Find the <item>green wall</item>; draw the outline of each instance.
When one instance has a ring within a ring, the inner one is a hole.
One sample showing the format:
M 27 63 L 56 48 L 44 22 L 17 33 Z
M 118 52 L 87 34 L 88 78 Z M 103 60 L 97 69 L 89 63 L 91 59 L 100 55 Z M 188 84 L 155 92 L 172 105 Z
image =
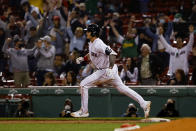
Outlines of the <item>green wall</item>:
M 21 89 L 11 88 L 13 89 L 8 88 L 4 88 L 0 89 L 0 94 L 28 94 L 32 95 L 32 107 L 36 117 L 57 117 L 60 112 L 64 107 L 64 100 L 69 97 L 72 101 L 74 106 L 74 110 L 77 111 L 80 107 L 80 96 L 78 88 L 54 87 L 50 87 L 46 88 L 42 87 L 34 87 L 32 88 Z M 196 116 L 196 87 L 182 87 L 178 88 L 170 87 L 172 88 L 162 87 L 147 87 L 149 88 L 143 87 L 135 87 L 131 89 L 133 89 L 140 94 L 147 100 L 151 100 L 152 102 L 151 116 L 156 116 L 163 106 L 168 98 L 172 98 L 176 100 L 176 107 L 179 111 L 181 116 Z M 143 110 L 139 106 L 139 104 L 135 103 L 132 99 L 124 95 L 119 93 L 116 89 L 112 88 L 93 88 L 89 90 L 90 97 L 89 98 L 89 111 L 91 117 L 119 117 L 125 112 L 127 107 L 130 102 L 134 103 L 138 106 L 140 116 L 143 116 Z

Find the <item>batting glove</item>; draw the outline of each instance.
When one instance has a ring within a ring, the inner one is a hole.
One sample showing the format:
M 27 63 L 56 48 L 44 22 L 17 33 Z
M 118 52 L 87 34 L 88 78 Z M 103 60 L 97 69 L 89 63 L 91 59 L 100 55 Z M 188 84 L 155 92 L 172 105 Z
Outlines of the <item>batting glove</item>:
M 79 57 L 76 59 L 76 63 L 79 64 L 83 61 L 84 61 L 84 58 L 83 57 Z

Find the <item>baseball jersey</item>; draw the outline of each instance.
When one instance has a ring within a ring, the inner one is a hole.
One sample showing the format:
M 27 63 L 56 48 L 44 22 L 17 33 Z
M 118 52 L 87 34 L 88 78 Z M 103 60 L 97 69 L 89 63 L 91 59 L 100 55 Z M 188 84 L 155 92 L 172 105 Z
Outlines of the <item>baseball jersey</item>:
M 187 74 L 189 70 L 188 67 L 188 56 L 192 48 L 194 41 L 194 35 L 192 32 L 189 37 L 189 41 L 187 45 L 180 49 L 173 47 L 167 43 L 165 39 L 164 39 L 162 35 L 161 34 L 160 39 L 165 47 L 167 52 L 171 55 L 170 56 L 169 71 L 168 74 L 171 75 L 176 72 L 177 69 L 181 69 L 184 70 L 185 74 Z
M 100 39 L 98 38 L 96 39 L 92 42 L 89 42 L 89 53 L 90 59 L 94 66 L 98 69 L 104 69 L 109 68 L 110 63 L 109 60 L 109 55 L 107 55 L 106 56 L 105 51 L 107 47 L 111 49 L 112 50 L 111 54 L 116 55 L 118 54 L 115 52 Z

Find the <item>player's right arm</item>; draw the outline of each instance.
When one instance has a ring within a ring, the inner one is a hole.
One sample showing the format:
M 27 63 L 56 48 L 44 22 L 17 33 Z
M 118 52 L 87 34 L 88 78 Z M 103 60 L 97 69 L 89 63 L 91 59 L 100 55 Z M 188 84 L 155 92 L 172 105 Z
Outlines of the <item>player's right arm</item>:
M 89 53 L 84 56 L 84 60 L 86 61 L 90 60 L 90 56 Z
M 90 60 L 90 56 L 89 53 L 87 54 L 83 57 L 79 57 L 76 59 L 76 63 L 79 64 L 84 61 L 89 61 Z

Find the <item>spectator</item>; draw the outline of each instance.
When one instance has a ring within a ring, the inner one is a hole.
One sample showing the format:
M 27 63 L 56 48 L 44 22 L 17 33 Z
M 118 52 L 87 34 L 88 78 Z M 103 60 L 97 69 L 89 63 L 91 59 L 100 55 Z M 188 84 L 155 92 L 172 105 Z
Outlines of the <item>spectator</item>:
M 61 26 L 60 19 L 60 17 L 58 16 L 53 16 L 53 23 L 54 27 L 52 27 L 53 28 L 50 27 L 48 28 L 52 28 L 51 29 L 50 31 L 50 35 L 52 39 L 53 42 L 52 42 L 56 49 L 56 54 L 65 54 L 65 42 L 67 41 L 66 30 L 64 26 Z
M 171 22 L 169 21 L 167 25 L 167 30 L 164 30 L 164 27 L 162 23 L 161 22 L 162 19 L 159 20 L 159 26 L 156 26 L 157 22 L 157 20 L 156 19 L 152 19 L 152 23 L 147 22 L 146 24 L 145 22 L 145 33 L 152 38 L 153 38 L 153 44 L 152 48 L 153 52 L 157 51 L 157 48 L 159 52 L 164 52 L 165 50 L 163 49 L 165 49 L 163 45 L 159 39 L 159 33 L 163 34 L 164 36 L 164 37 L 169 44 L 171 43 L 170 41 L 170 37 L 172 33 L 173 27 L 173 22 Z M 155 31 L 155 33 L 152 32 Z M 151 26 L 149 25 L 152 24 Z
M 78 85 L 81 81 L 82 80 L 93 72 L 93 68 L 91 64 L 87 64 L 86 66 L 81 67 L 78 74 L 76 78 L 77 78 L 77 83 Z
M 175 108 L 175 100 L 171 99 L 168 99 L 166 104 L 164 106 L 162 110 L 158 113 L 157 117 L 179 117 L 179 113 Z
M 41 15 L 39 11 L 39 8 L 32 5 L 31 6 L 28 0 L 21 0 L 21 3 L 20 3 L 22 7 L 23 11 L 25 11 L 25 15 L 24 18 L 26 21 L 30 20 L 29 15 L 30 12 L 31 14 L 34 10 L 36 12 L 39 18 L 41 18 Z
M 42 39 L 37 42 L 38 47 L 35 52 L 34 56 L 38 59 L 37 66 L 36 79 L 37 77 L 37 85 L 39 86 L 43 85 L 44 79 L 45 74 L 48 72 L 53 72 L 54 70 L 54 64 L 55 52 L 55 48 L 52 44 L 51 46 L 51 37 L 49 36 L 45 36 L 41 38 Z
M 127 57 L 136 58 L 138 56 L 137 47 L 138 43 L 137 30 L 134 28 L 132 28 L 130 32 L 129 30 L 126 35 L 126 38 L 122 37 L 118 32 L 115 27 L 114 23 L 112 22 L 110 22 L 110 24 L 114 33 L 118 40 L 118 42 L 122 44 L 122 57 Z
M 66 62 L 64 67 L 63 71 L 66 73 L 70 71 L 72 71 L 76 74 L 78 74 L 80 67 L 81 66 L 76 63 L 76 59 L 78 55 L 77 51 L 74 51 L 70 53 L 69 58 Z
M 71 29 L 70 20 L 71 22 L 72 16 L 70 15 L 68 16 L 67 27 L 67 31 L 70 38 L 70 44 L 69 51 L 72 52 L 74 48 L 75 49 L 78 49 L 76 50 L 82 51 L 84 47 L 84 45 L 86 41 L 86 37 L 84 33 L 83 32 L 83 28 L 78 26 L 75 31 L 73 35 L 73 33 Z
M 84 14 L 80 14 L 83 13 L 79 11 L 81 10 L 77 7 L 75 7 L 72 11 L 70 15 L 71 15 L 70 21 L 70 25 L 73 33 L 74 31 L 75 33 L 76 28 L 79 27 L 85 28 L 86 20 L 87 20 L 87 16 Z M 69 18 L 69 15 L 68 16 Z M 68 23 L 68 20 L 67 21 Z
M 71 117 L 71 115 L 70 115 L 73 111 L 73 105 L 71 99 L 67 98 L 65 101 L 64 106 L 64 110 L 60 112 L 62 113 L 59 114 L 60 117 Z
M 127 63 L 123 65 L 123 68 L 120 74 L 120 76 L 123 81 L 130 82 L 137 82 L 138 78 L 138 69 L 135 65 L 134 60 L 130 58 L 128 58 L 126 62 Z
M 159 79 L 159 75 L 161 74 L 163 70 L 163 69 L 162 65 L 163 66 L 162 62 L 159 57 L 158 57 L 155 55 L 151 53 L 151 49 L 147 44 L 143 44 L 141 48 L 141 55 L 138 60 L 139 76 L 139 81 L 140 81 L 142 85 L 155 85 L 157 80 Z
M 26 42 L 26 48 L 29 49 L 33 47 L 34 45 L 39 39 L 42 34 L 42 24 L 39 29 L 40 30 L 36 30 L 36 28 L 32 26 L 30 29 L 30 33 L 29 33 L 30 35 L 28 36 L 27 34 L 26 39 L 27 39 Z M 36 71 L 36 66 L 37 62 L 34 56 L 33 55 L 29 55 L 28 58 L 28 63 L 30 72 L 32 73 Z
M 177 69 L 179 70 L 176 70 L 175 74 L 175 78 L 170 80 L 169 83 L 171 85 L 186 85 L 187 83 L 186 75 L 185 74 L 183 70 L 181 69 Z
M 52 72 L 47 72 L 45 75 L 45 79 L 43 85 L 44 86 L 52 86 L 56 85 L 55 77 Z
M 18 105 L 16 111 L 14 115 L 14 117 L 33 117 L 34 113 L 31 111 L 29 109 L 30 106 L 28 101 L 22 100 L 22 102 L 18 103 Z
M 168 22 L 167 30 L 165 31 L 164 32 L 164 27 L 161 25 L 154 30 L 157 30 L 156 34 L 155 34 L 151 31 L 149 23 L 146 23 L 146 26 L 145 33 L 152 38 L 153 38 L 153 42 L 152 49 L 153 52 L 158 52 L 156 53 L 160 56 L 159 57 L 165 62 L 163 63 L 165 68 L 168 67 L 169 63 L 169 55 L 166 51 L 165 53 L 165 48 L 161 41 L 159 39 L 159 31 L 162 34 L 164 34 L 164 37 L 169 44 L 171 44 L 170 39 L 171 34 L 173 29 L 173 24 L 172 22 Z M 155 23 L 156 25 L 156 22 Z
M 182 17 L 182 14 L 178 13 L 176 13 L 174 17 L 174 18 L 173 22 L 180 23 L 185 23 L 185 22 Z
M 31 26 L 32 27 L 36 27 L 35 28 L 39 25 L 40 18 L 41 20 L 41 15 L 39 16 L 38 17 L 39 13 L 36 8 L 33 8 L 30 13 L 28 10 L 28 8 L 24 8 L 26 9 L 25 12 L 26 25 L 26 29 L 29 30 Z
M 20 27 L 21 26 L 17 25 L 16 17 L 14 15 L 10 15 L 9 18 L 9 20 L 7 26 L 7 32 L 6 30 L 7 34 L 8 37 L 13 37 L 15 35 L 20 35 L 21 34 Z
M 63 71 L 65 64 L 63 57 L 63 55 L 59 54 L 58 53 L 55 57 L 54 64 L 54 70 L 55 76 L 60 76 Z
M 11 60 L 13 73 L 14 73 L 14 78 L 15 86 L 18 87 L 24 87 L 28 86 L 29 82 L 29 71 L 27 59 L 28 55 L 29 55 L 33 54 L 36 49 L 36 47 L 35 47 L 31 49 L 25 49 L 24 46 L 24 41 L 21 39 L 16 39 L 14 40 L 15 48 L 9 48 L 9 45 L 12 40 L 11 38 L 7 38 L 7 40 L 5 42 L 2 50 L 9 55 Z
M 126 113 L 123 114 L 123 117 L 138 117 L 138 112 L 137 114 L 138 109 L 136 107 L 133 103 L 130 103 L 128 106 Z
M 0 28 L 0 72 L 4 72 L 5 70 L 6 63 L 6 59 L 5 59 L 3 51 L 2 52 L 3 45 L 5 41 L 6 37 L 5 30 L 2 28 Z
M 64 80 L 64 85 L 67 86 L 75 86 L 77 81 L 76 80 L 76 75 L 73 71 L 69 71 L 68 73 L 67 71 L 65 82 Z
M 81 14 L 88 15 L 88 11 L 86 9 L 86 4 L 85 3 L 81 3 L 80 2 L 79 7 Z
M 119 15 L 120 16 L 118 12 L 113 12 L 115 13 L 108 12 L 105 17 L 104 20 L 102 28 L 102 31 L 100 35 L 101 39 L 103 39 L 104 42 L 109 43 L 116 42 L 118 38 L 118 36 L 116 39 L 116 35 L 113 30 L 112 27 L 113 26 L 119 34 L 122 34 L 122 24 L 123 24 L 121 20 L 119 19 Z
M 193 54 L 191 58 L 190 63 L 192 67 L 193 70 L 192 75 L 192 81 L 195 86 L 196 84 L 196 46 L 195 46 L 192 51 L 192 55 Z
M 173 47 L 170 45 L 168 43 L 165 39 L 161 33 L 160 36 L 160 40 L 163 44 L 166 49 L 166 50 L 170 55 L 169 69 L 168 74 L 171 76 L 175 73 L 177 69 L 182 69 L 185 73 L 187 75 L 189 70 L 188 65 L 188 56 L 190 52 L 192 49 L 192 48 L 194 41 L 194 27 L 195 26 L 191 25 L 189 27 L 189 33 L 190 33 L 189 37 L 189 41 L 187 45 L 185 47 L 183 41 L 181 37 L 177 37 L 177 48 Z
M 190 22 L 196 22 L 196 5 L 193 5 L 192 10 L 192 12 L 189 18 Z

